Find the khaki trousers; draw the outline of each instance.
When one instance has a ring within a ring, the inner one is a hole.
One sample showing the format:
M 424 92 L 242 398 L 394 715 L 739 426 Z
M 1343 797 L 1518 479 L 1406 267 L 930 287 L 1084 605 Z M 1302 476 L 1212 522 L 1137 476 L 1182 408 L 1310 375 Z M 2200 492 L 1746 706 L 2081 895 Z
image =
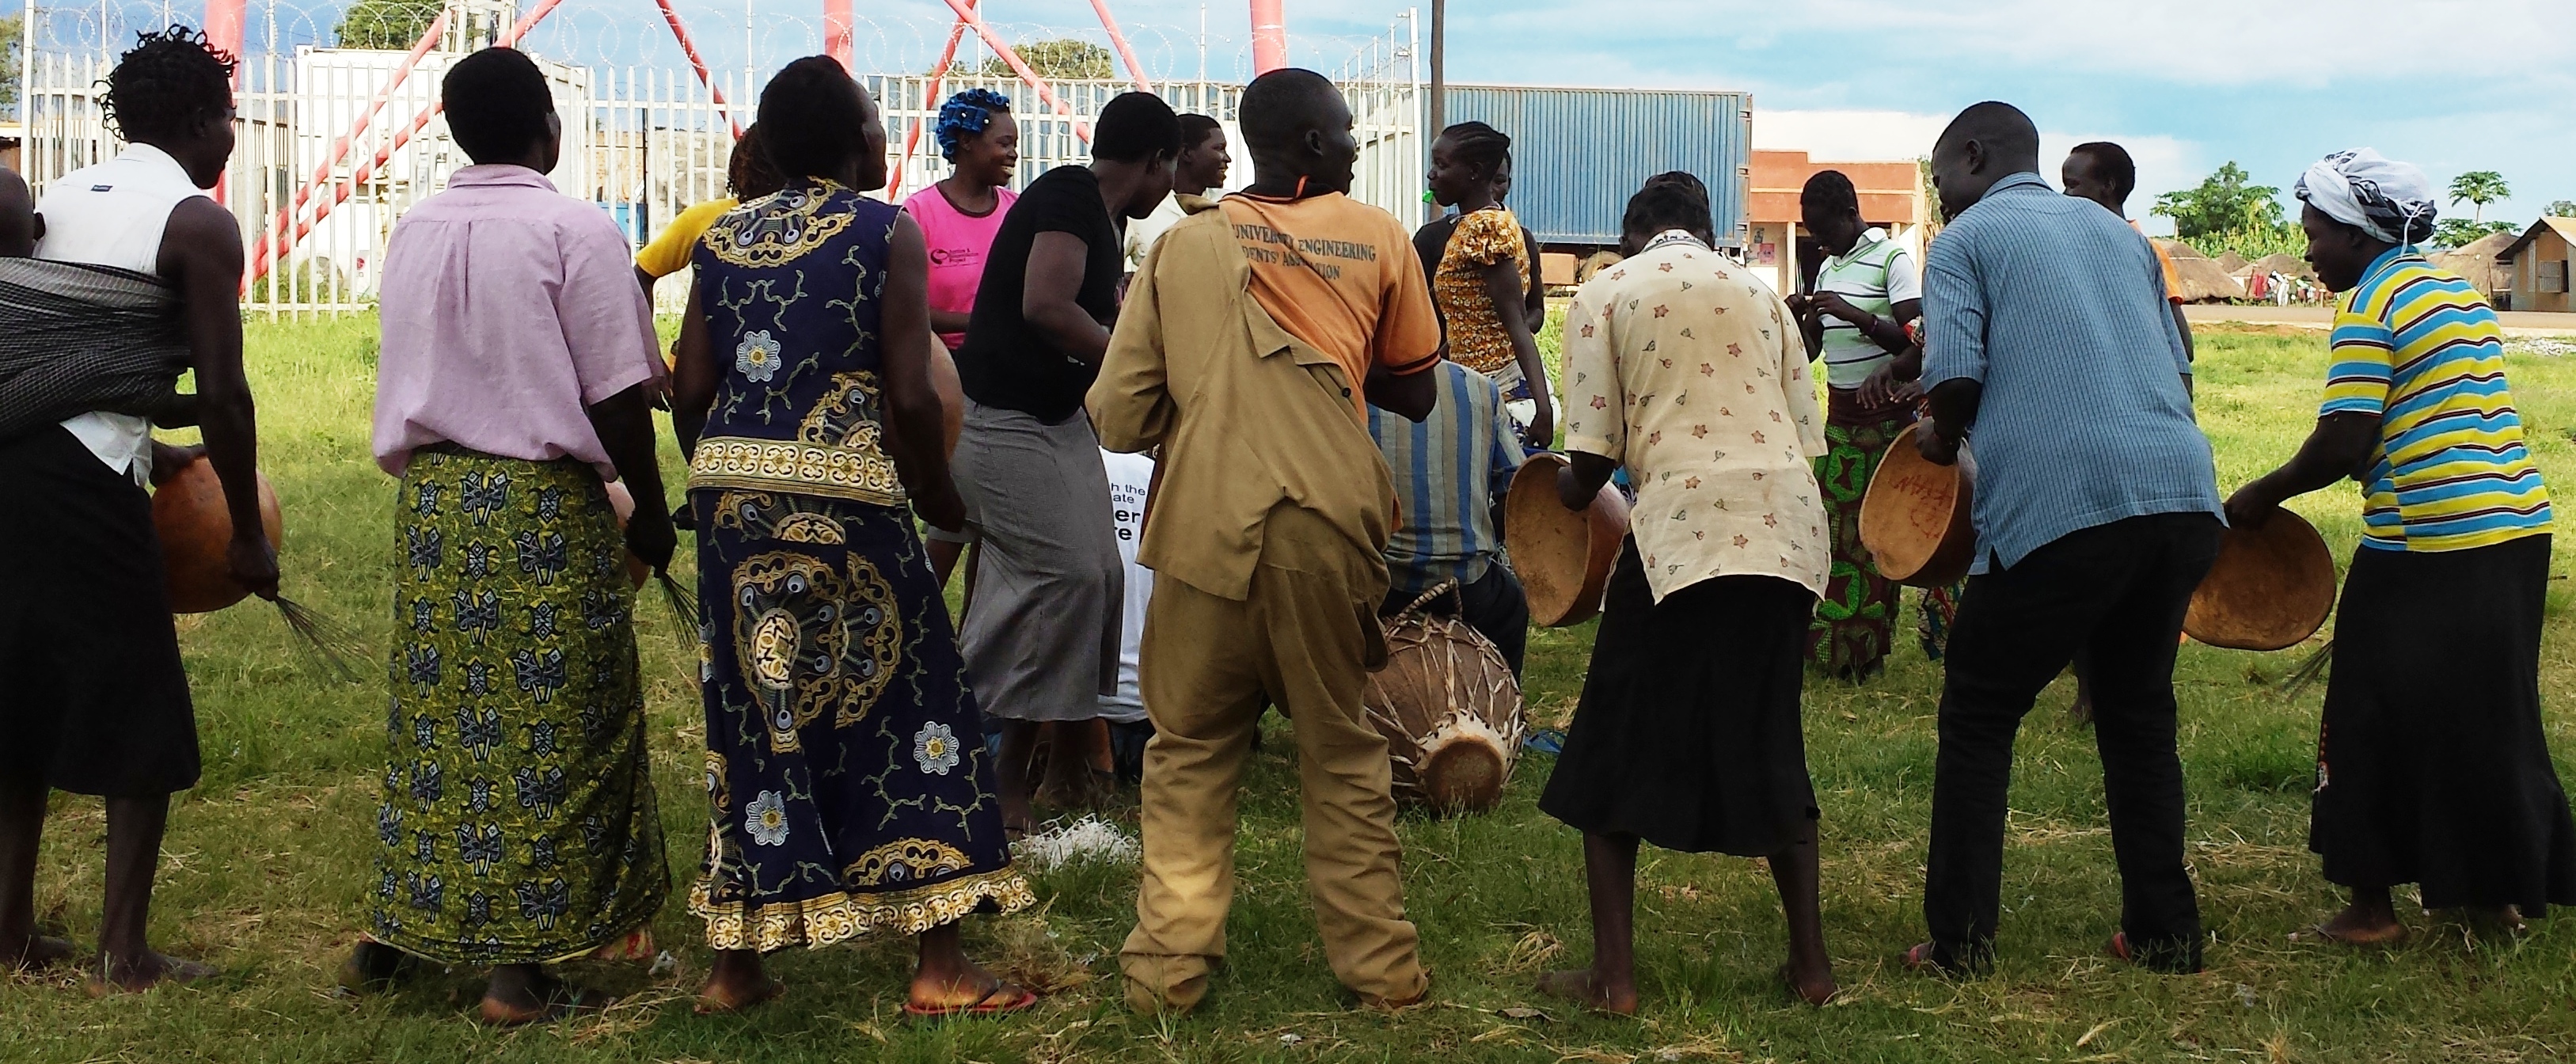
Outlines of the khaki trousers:
M 1245 601 L 1224 599 L 1172 579 L 1156 581 L 1141 647 L 1142 693 L 1157 733 L 1145 750 L 1142 791 L 1143 871 L 1136 926 L 1121 951 L 1129 1004 L 1140 1011 L 1188 1010 L 1206 995 L 1210 970 L 1225 951 L 1224 923 L 1233 891 L 1237 793 L 1251 740 L 1264 705 L 1277 703 L 1292 719 L 1301 779 L 1306 870 L 1328 962 L 1337 977 L 1370 1004 L 1407 1004 L 1428 989 L 1415 927 L 1404 918 L 1387 742 L 1368 722 L 1360 699 L 1366 671 L 1385 656 L 1375 612 L 1387 582 L 1373 561 L 1313 513 L 1283 503 L 1267 519 L 1261 558 Z

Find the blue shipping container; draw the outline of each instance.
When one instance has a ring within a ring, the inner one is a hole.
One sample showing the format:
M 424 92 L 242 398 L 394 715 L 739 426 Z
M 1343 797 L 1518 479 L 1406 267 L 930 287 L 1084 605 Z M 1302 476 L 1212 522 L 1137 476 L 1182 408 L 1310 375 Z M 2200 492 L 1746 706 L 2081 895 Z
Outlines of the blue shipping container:
M 1748 93 L 1711 91 L 1512 87 L 1449 85 L 1445 94 L 1446 122 L 1484 121 L 1513 138 L 1514 173 L 1508 206 L 1544 244 L 1616 246 L 1626 201 L 1653 174 L 1674 170 L 1691 171 L 1710 187 L 1716 234 L 1722 244 L 1741 244 L 1750 174 L 1751 98 Z

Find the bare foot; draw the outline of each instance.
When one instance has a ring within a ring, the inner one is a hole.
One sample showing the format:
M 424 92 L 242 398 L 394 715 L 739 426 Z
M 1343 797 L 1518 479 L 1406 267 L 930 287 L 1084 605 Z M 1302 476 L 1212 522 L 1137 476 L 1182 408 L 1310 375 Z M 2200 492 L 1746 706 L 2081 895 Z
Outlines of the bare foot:
M 2507 905 L 2496 907 L 2475 907 L 2462 909 L 2460 919 L 2475 933 L 2495 935 L 2518 939 L 2529 932 L 2517 906 Z
M 785 985 L 766 976 L 757 952 L 746 950 L 719 951 L 708 979 L 698 993 L 693 1010 L 701 1016 L 738 1013 L 783 996 Z
M 1611 986 L 1601 982 L 1589 968 L 1550 972 L 1542 975 L 1535 986 L 1540 994 L 1578 1003 L 1587 1007 L 1624 1016 L 1633 1016 L 1637 1010 L 1637 998 L 1633 985 Z
M 962 969 L 937 971 L 925 970 L 917 972 L 908 989 L 907 1010 L 917 1013 L 941 1014 L 964 1010 L 985 1011 L 1012 1011 L 1033 1003 L 1037 997 L 1033 992 L 1007 983 L 994 974 L 971 962 L 965 962 Z
M 585 988 L 577 988 L 547 974 L 537 965 L 507 965 L 496 968 L 479 1005 L 481 1019 L 490 1026 L 511 1027 L 550 1022 L 578 1014 L 596 1013 L 615 1003 L 615 997 Z
M 2292 934 L 2293 941 L 2320 941 L 2352 945 L 2378 945 L 2396 942 L 2406 937 L 2407 929 L 2388 908 L 2356 902 L 2348 906 L 2327 921 L 2306 931 Z
M 0 947 L 0 964 L 19 972 L 31 972 L 40 970 L 72 957 L 76 948 L 68 940 L 30 933 L 13 948 Z
M 1802 1000 L 1813 1006 L 1827 1005 L 1838 991 L 1838 985 L 1832 974 L 1829 963 L 1817 963 L 1808 968 L 1794 961 L 1782 963 L 1776 974 L 1783 984 Z
M 142 992 L 164 984 L 183 985 L 215 974 L 215 969 L 204 964 L 171 957 L 157 952 L 147 951 L 140 956 L 126 961 L 111 957 L 103 959 L 99 970 L 94 972 L 87 981 L 87 988 L 94 997 L 116 992 Z

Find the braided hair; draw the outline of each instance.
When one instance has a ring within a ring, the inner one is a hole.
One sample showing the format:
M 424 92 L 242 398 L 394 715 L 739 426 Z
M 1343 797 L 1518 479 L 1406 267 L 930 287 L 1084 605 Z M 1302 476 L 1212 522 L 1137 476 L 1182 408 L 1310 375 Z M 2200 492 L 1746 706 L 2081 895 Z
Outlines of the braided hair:
M 1512 138 L 1482 121 L 1469 121 L 1448 126 L 1439 136 L 1451 143 L 1451 157 L 1490 179 L 1509 161 Z
M 944 157 L 951 162 L 955 161 L 966 137 L 982 133 L 989 125 L 994 114 L 1010 114 L 1011 103 L 1008 97 L 991 89 L 975 88 L 956 93 L 942 105 L 934 129 L 934 135 Z
M 232 102 L 232 77 L 238 63 L 233 55 L 214 48 L 203 33 L 174 24 L 164 30 L 138 33 L 136 45 L 121 55 L 106 79 L 107 89 L 99 101 L 121 138 L 132 143 L 187 137 L 199 121 L 220 117 Z
M 727 186 L 737 200 L 747 202 L 781 191 L 785 183 L 768 159 L 762 146 L 762 128 L 756 120 L 745 129 L 733 148 L 728 161 Z

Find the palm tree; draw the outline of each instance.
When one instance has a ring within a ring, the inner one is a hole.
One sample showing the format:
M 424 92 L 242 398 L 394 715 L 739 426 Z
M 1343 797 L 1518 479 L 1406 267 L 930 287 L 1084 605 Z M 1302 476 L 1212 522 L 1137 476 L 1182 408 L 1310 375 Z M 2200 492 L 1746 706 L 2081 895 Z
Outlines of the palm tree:
M 2507 183 L 2500 173 L 2492 171 L 2474 171 L 2464 173 L 2455 178 L 2449 187 L 2450 202 L 2455 205 L 2463 200 L 2474 204 L 2473 221 L 2482 223 L 2482 212 L 2485 205 L 2507 197 L 2511 194 Z

